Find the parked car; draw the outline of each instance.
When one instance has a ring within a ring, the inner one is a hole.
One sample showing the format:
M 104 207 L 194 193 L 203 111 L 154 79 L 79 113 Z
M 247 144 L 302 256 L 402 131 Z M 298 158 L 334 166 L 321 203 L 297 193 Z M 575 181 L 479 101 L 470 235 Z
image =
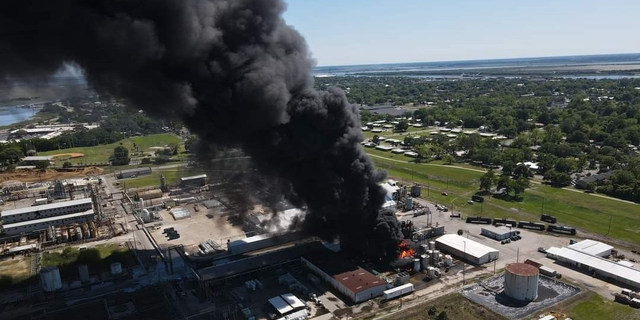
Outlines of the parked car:
M 545 253 L 547 252 L 545 248 L 541 247 L 539 247 L 538 250 L 538 252 L 543 253 L 547 254 Z
M 474 201 L 473 200 L 469 200 L 467 203 L 471 205 L 475 204 L 474 203 Z
M 444 196 L 448 196 L 448 193 L 446 192 L 442 192 L 441 195 Z

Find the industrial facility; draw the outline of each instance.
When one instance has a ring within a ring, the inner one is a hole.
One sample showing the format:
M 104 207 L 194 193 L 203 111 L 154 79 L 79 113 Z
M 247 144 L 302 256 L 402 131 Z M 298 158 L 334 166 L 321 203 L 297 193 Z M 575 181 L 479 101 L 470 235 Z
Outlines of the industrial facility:
M 6 235 L 15 235 L 23 233 L 27 233 L 39 230 L 45 230 L 51 226 L 56 226 L 67 225 L 77 223 L 84 223 L 93 220 L 94 216 L 93 203 L 92 199 L 88 198 L 81 199 L 54 203 L 34 206 L 4 211 L 0 213 L 0 218 L 2 221 L 2 232 Z
M 499 259 L 499 251 L 487 246 L 455 234 L 446 234 L 436 239 L 436 245 L 439 249 L 452 255 L 462 260 L 467 261 L 473 264 L 478 265 L 484 264 Z
M 340 258 L 327 248 L 324 252 L 317 252 L 305 255 L 301 259 L 303 264 L 341 293 L 347 297 L 353 302 L 358 303 L 369 300 L 382 295 L 387 288 L 387 283 L 365 270 Z

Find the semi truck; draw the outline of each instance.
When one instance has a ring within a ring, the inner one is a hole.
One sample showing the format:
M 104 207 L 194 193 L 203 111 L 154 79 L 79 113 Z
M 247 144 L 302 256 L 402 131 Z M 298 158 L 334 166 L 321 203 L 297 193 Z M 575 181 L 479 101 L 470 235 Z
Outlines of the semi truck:
M 414 291 L 414 287 L 412 283 L 408 283 L 403 285 L 396 287 L 383 291 L 383 300 L 387 301 L 410 293 Z

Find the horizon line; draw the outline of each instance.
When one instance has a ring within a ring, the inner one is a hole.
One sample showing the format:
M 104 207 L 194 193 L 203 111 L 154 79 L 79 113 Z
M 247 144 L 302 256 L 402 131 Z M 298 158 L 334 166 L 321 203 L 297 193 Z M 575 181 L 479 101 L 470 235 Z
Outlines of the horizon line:
M 467 62 L 482 61 L 512 60 L 525 59 L 538 59 L 559 58 L 582 57 L 609 56 L 636 55 L 640 55 L 640 52 L 628 52 L 624 53 L 606 53 L 586 54 L 570 55 L 548 56 L 533 56 L 522 57 L 500 58 L 482 58 L 478 59 L 456 60 L 446 60 L 424 61 L 402 62 L 393 62 L 373 63 L 351 64 L 323 65 L 318 65 L 313 67 L 314 69 L 318 68 L 337 67 L 365 66 L 382 65 L 405 64 L 435 63 Z

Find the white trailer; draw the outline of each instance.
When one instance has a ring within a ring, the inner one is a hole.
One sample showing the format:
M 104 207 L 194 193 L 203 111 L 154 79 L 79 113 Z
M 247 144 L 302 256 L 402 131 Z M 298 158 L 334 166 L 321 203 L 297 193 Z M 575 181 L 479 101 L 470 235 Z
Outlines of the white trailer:
M 545 266 L 540 266 L 539 269 L 540 273 L 546 276 L 551 277 L 558 277 L 558 272 L 555 270 Z
M 385 300 L 389 300 L 406 294 L 410 293 L 414 291 L 414 287 L 412 283 L 409 283 L 383 291 L 383 299 Z

